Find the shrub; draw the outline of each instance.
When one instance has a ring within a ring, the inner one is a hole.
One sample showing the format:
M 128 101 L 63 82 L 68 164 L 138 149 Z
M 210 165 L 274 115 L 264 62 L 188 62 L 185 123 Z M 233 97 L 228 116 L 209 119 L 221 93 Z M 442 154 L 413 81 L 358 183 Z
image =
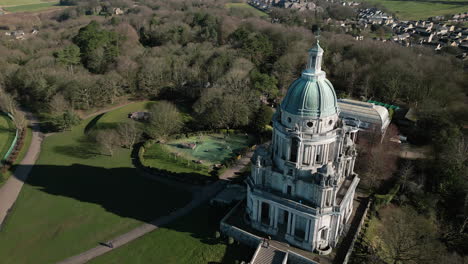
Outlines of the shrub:
M 233 238 L 229 236 L 228 239 L 228 244 L 230 245 L 234 244 L 235 241 L 234 238 Z
M 216 231 L 215 234 L 215 238 L 218 239 L 222 236 L 221 235 L 219 231 Z

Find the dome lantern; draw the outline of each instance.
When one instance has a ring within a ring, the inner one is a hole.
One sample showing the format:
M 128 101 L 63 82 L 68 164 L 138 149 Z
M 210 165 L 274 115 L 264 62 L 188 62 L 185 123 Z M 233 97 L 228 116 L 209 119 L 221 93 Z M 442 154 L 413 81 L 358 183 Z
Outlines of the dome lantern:
M 321 66 L 323 54 L 324 50 L 320 47 L 319 42 L 319 41 L 317 38 L 316 45 L 309 50 L 309 56 L 307 66 L 305 71 L 312 74 L 321 72 Z

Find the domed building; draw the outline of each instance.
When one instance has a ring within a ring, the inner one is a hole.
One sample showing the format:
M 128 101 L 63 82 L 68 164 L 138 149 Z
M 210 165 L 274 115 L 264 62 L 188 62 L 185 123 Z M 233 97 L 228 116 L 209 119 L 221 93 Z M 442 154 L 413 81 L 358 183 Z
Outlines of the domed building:
M 359 178 L 353 171 L 355 160 L 357 155 L 354 144 L 357 134 L 356 128 L 346 126 L 340 119 L 336 94 L 332 85 L 321 68 L 323 51 L 318 42 L 309 52 L 308 63 L 300 78 L 293 82 L 273 118 L 273 137 L 270 145 L 258 148 L 253 158 L 252 172 L 247 181 L 247 203 L 246 207 L 249 223 L 253 228 L 273 236 L 305 250 L 317 251 L 321 254 L 327 254 L 335 247 L 352 213 L 355 190 L 359 182 Z

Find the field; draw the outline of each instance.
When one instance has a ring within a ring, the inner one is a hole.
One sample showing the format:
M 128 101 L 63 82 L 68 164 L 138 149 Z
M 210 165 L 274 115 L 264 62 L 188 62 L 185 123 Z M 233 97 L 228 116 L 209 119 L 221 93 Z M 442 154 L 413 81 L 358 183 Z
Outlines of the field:
M 9 119 L 5 116 L 2 114 L 0 114 L 0 161 L 4 156 L 10 147 L 13 140 L 15 136 L 15 131 L 14 126 L 10 119 Z
M 225 209 L 211 208 L 206 205 L 195 210 L 186 216 L 167 226 L 154 231 L 122 247 L 112 251 L 89 262 L 91 264 L 114 264 L 127 263 L 138 264 L 155 263 L 194 264 L 221 263 L 232 264 L 250 260 L 254 252 L 254 250 L 242 245 L 227 245 L 226 238 L 215 239 L 215 233 L 218 229 L 221 218 L 227 213 Z
M 0 0 L 0 7 L 2 7 L 8 12 L 29 12 L 38 11 L 50 8 L 56 6 L 58 6 L 58 1 L 56 0 Z
M 246 3 L 227 3 L 225 7 L 229 8 L 232 13 L 237 15 L 242 13 L 243 15 L 247 16 L 268 17 L 268 14 L 255 8 L 250 5 Z
M 131 229 L 144 222 L 150 221 L 186 204 L 192 198 L 189 193 L 139 176 L 131 162 L 129 149 L 117 149 L 112 157 L 101 154 L 93 142 L 89 142 L 84 133 L 85 127 L 95 118 L 91 117 L 69 131 L 52 135 L 44 140 L 40 156 L 27 182 L 24 186 L 11 214 L 0 231 L 0 255 L 4 264 L 11 263 L 19 264 L 26 263 L 53 263 L 91 248 Z M 116 112 L 128 111 L 120 109 Z
M 403 20 L 415 20 L 426 19 L 430 17 L 441 15 L 451 15 L 468 11 L 468 2 L 464 0 L 447 0 L 443 1 L 435 0 L 365 0 L 365 2 L 374 3 L 380 4 L 385 7 L 391 12 L 395 13 L 398 19 Z

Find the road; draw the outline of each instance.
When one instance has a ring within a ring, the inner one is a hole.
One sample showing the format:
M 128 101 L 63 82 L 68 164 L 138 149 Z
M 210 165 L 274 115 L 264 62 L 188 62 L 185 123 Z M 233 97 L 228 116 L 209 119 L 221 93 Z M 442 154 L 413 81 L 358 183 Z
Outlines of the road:
M 0 189 L 0 226 L 2 225 L 7 216 L 9 211 L 13 206 L 21 190 L 23 185 L 27 178 L 32 168 L 35 163 L 40 152 L 42 140 L 43 140 L 44 136 L 39 129 L 39 123 L 37 119 L 30 113 L 26 113 L 26 117 L 30 123 L 33 131 L 31 143 L 27 152 L 24 158 L 19 164 L 20 166 Z

